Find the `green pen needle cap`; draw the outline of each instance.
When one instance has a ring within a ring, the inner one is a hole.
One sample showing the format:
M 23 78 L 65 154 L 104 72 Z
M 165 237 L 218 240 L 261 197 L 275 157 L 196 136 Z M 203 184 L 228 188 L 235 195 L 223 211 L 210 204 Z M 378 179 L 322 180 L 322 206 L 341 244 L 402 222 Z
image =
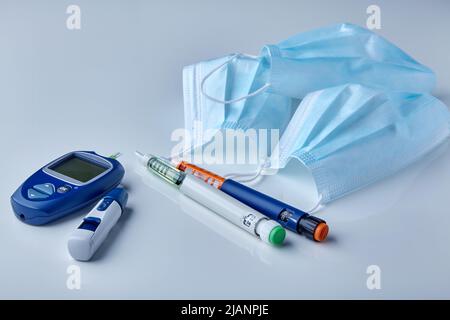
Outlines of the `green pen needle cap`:
M 284 228 L 280 226 L 275 226 L 271 231 L 269 235 L 269 240 L 271 244 L 276 245 L 281 245 L 284 241 L 286 236 L 286 232 Z

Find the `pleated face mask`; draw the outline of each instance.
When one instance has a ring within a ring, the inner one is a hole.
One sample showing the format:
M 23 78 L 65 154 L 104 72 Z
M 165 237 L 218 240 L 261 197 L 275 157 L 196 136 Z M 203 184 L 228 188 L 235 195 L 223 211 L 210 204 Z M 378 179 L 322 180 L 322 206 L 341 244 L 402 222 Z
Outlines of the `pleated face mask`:
M 309 169 L 315 181 L 318 193 L 321 198 L 321 204 L 325 204 L 355 190 L 396 172 L 424 156 L 448 138 L 450 116 L 447 107 L 437 99 L 427 94 L 387 93 L 359 85 L 344 85 L 311 93 L 304 98 L 280 140 L 278 154 L 270 159 L 270 167 L 277 169 L 285 167 L 289 159 L 296 158 Z
M 185 114 L 185 127 L 190 130 L 194 127 L 194 122 L 201 123 L 201 127 L 194 136 L 194 144 L 201 144 L 209 139 L 204 133 L 210 129 L 233 128 L 277 128 L 282 132 L 294 111 L 298 101 L 310 92 L 348 83 L 357 83 L 385 90 L 396 90 L 408 92 L 430 92 L 435 84 L 435 75 L 431 70 L 417 62 L 397 47 L 369 30 L 350 24 L 341 24 L 325 28 L 299 34 L 277 44 L 264 46 L 259 57 L 237 54 L 185 67 L 183 74 L 183 79 Z
M 260 87 L 262 79 L 259 75 L 261 71 L 261 64 L 259 60 L 250 56 L 238 54 L 212 60 L 185 67 L 183 73 L 185 128 L 191 132 L 191 146 L 195 147 L 203 144 L 210 140 L 219 129 L 241 129 L 245 130 L 249 128 L 280 129 L 286 127 L 299 101 L 285 96 L 263 92 Z
M 384 90 L 411 92 L 431 92 L 435 85 L 435 74 L 428 68 L 420 64 L 396 46 L 380 36 L 367 29 L 351 24 L 342 24 L 298 34 L 276 45 L 268 45 L 264 47 L 261 53 L 262 62 L 265 66 L 264 81 L 268 91 L 287 96 L 301 98 L 310 92 L 348 83 L 355 83 L 369 86 Z

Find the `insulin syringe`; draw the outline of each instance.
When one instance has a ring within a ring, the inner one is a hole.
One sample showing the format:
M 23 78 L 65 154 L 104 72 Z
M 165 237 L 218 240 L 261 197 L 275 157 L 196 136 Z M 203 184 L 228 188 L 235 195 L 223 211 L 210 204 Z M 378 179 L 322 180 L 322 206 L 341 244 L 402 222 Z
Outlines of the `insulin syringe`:
M 191 175 L 185 173 L 172 166 L 170 162 L 158 157 L 137 152 L 135 153 L 141 163 L 150 171 L 175 186 L 185 195 L 213 211 L 237 226 L 267 243 L 275 245 L 281 245 L 285 239 L 286 233 L 283 227 L 278 223 L 269 219 L 258 212 L 219 190 L 203 182 L 199 179 Z
M 300 234 L 304 234 L 305 236 L 318 242 L 324 241 L 328 235 L 329 227 L 325 221 L 287 204 L 230 179 L 226 179 L 209 171 L 184 161 L 175 164 L 179 170 L 190 174 L 199 178 L 205 182 L 229 195 L 250 207 L 260 212 L 271 219 L 278 221 L 285 228 Z

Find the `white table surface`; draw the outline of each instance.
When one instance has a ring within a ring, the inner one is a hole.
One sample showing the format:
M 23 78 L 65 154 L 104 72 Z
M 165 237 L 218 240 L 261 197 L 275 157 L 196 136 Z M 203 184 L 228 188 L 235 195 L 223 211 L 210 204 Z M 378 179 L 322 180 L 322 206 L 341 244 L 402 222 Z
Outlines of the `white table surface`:
M 0 298 L 310 298 L 450 298 L 450 196 L 450 153 L 447 148 L 399 174 L 335 202 L 319 213 L 331 226 L 329 242 L 318 244 L 289 232 L 287 245 L 280 249 L 270 247 L 229 224 L 139 168 L 132 154 L 137 149 L 167 156 L 174 144 L 170 139 L 171 131 L 183 127 L 183 112 L 181 70 L 184 65 L 238 51 L 256 54 L 265 43 L 274 43 L 298 32 L 334 23 L 346 21 L 365 25 L 367 7 L 372 1 L 274 1 L 265 3 L 258 1 L 83 1 L 0 1 L 0 131 L 2 180 L 0 184 Z M 105 155 L 120 151 L 125 155 L 120 160 L 126 168 L 124 183 L 130 194 L 128 210 L 93 261 L 87 263 L 73 262 L 66 250 L 66 237 L 78 224 L 83 215 L 73 215 L 46 226 L 29 226 L 15 219 L 8 198 L 30 174 L 54 158 L 72 150 L 93 150 Z M 435 94 L 450 105 L 450 67 L 448 38 L 450 5 L 449 1 L 389 1 L 377 1 L 382 10 L 382 28 L 379 32 L 437 72 L 438 84 Z M 276 176 L 265 179 L 255 187 L 305 210 L 313 201 L 297 166 L 292 164 Z M 82 29 L 77 31 L 67 31 L 65 24 L 67 5 L 77 3 L 82 9 Z M 368 265 L 378 265 L 381 270 L 381 290 L 369 290 L 366 285 Z M 69 290 L 66 285 L 67 267 L 78 265 L 81 271 L 81 290 Z

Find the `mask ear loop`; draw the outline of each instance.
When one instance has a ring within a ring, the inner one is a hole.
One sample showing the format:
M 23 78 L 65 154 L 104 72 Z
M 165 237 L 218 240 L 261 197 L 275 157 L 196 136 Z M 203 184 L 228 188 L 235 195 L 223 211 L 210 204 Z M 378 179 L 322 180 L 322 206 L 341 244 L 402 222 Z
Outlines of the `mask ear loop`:
M 212 70 L 202 79 L 201 84 L 201 93 L 208 99 L 217 103 L 224 104 L 229 104 L 241 101 L 257 95 L 263 92 L 272 85 L 270 83 L 266 83 L 265 85 L 258 89 L 245 96 L 234 99 L 228 100 L 223 100 L 217 99 L 209 95 L 205 91 L 204 86 L 206 81 L 215 73 L 223 67 L 231 62 L 236 59 L 242 57 L 253 59 L 258 59 L 257 57 L 250 55 L 238 53 L 232 56 L 226 61 Z
M 319 198 L 317 203 L 309 210 L 307 212 L 310 214 L 314 213 L 318 211 L 322 208 L 323 208 L 323 206 L 321 202 L 322 202 L 322 194 L 319 194 Z
M 223 176 L 223 177 L 227 179 L 232 179 L 241 182 L 249 182 L 259 177 L 263 169 L 263 165 L 259 165 L 257 169 L 254 172 L 250 173 L 230 173 Z
M 225 180 L 226 179 L 232 179 L 238 182 L 241 182 L 253 185 L 257 183 L 262 179 L 263 175 L 262 176 L 262 171 L 268 166 L 269 162 L 270 161 L 266 160 L 258 166 L 256 170 L 250 173 L 231 173 L 224 175 Z

